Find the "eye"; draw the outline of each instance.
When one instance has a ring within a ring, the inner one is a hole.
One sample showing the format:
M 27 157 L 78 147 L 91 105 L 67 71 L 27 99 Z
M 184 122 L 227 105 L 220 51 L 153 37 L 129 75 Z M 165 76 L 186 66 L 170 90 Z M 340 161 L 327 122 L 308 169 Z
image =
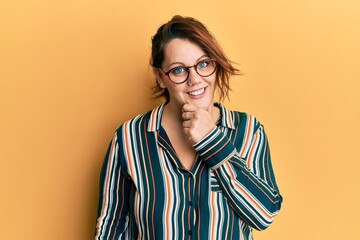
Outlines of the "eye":
M 206 68 L 210 63 L 210 60 L 206 59 L 207 60 L 203 60 L 198 63 L 197 66 L 198 69 Z
M 176 67 L 171 70 L 171 74 L 176 75 L 180 75 L 184 73 L 186 71 L 184 67 Z

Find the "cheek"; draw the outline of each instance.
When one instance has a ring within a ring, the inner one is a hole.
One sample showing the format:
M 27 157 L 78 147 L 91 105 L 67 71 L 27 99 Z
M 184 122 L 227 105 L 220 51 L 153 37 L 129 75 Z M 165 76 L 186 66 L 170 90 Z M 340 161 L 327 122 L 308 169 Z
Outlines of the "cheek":
M 185 89 L 181 86 L 180 86 L 173 84 L 176 86 L 168 86 L 167 90 L 168 90 L 170 95 L 174 98 L 178 98 L 182 99 L 183 98 L 183 94 L 187 94 L 185 93 Z
M 217 86 L 217 81 L 216 77 L 212 77 L 214 78 L 209 79 L 209 84 L 212 85 L 213 88 L 216 88 Z

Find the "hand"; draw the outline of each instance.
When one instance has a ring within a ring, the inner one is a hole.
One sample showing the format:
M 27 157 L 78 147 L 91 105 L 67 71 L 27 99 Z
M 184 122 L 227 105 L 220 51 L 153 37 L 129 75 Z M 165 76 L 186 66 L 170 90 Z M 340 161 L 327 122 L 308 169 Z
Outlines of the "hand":
M 189 141 L 193 144 L 197 143 L 199 141 L 212 131 L 216 125 L 213 119 L 211 112 L 201 108 L 198 108 L 191 104 L 187 103 L 183 105 L 182 114 L 183 123 L 182 125 L 184 133 L 188 136 Z

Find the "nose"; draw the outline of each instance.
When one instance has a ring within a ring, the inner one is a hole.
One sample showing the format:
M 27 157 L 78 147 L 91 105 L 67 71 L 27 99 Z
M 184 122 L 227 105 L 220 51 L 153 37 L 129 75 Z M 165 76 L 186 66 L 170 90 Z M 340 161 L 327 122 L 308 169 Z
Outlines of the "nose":
M 196 71 L 194 68 L 194 67 L 190 68 L 189 69 L 189 76 L 187 82 L 188 85 L 191 86 L 195 85 L 201 82 L 202 78 L 201 77 Z

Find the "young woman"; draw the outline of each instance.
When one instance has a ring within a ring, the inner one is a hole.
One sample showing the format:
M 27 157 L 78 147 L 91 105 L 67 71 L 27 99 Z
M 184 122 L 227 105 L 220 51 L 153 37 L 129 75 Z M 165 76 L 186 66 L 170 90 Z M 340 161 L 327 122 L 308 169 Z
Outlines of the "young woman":
M 157 81 L 154 90 L 155 95 L 164 97 L 166 101 L 160 106 L 147 113 L 138 116 L 122 124 L 115 134 L 107 153 L 101 175 L 100 197 L 95 239 L 245 239 L 252 239 L 252 228 L 261 230 L 268 227 L 273 221 L 280 209 L 282 199 L 277 186 L 272 168 L 269 148 L 263 125 L 253 116 L 241 112 L 231 111 L 215 100 L 215 91 L 219 91 L 220 101 L 228 96 L 230 77 L 239 72 L 231 64 L 216 41 L 203 24 L 196 19 L 174 16 L 170 21 L 160 27 L 152 40 L 151 64 Z

